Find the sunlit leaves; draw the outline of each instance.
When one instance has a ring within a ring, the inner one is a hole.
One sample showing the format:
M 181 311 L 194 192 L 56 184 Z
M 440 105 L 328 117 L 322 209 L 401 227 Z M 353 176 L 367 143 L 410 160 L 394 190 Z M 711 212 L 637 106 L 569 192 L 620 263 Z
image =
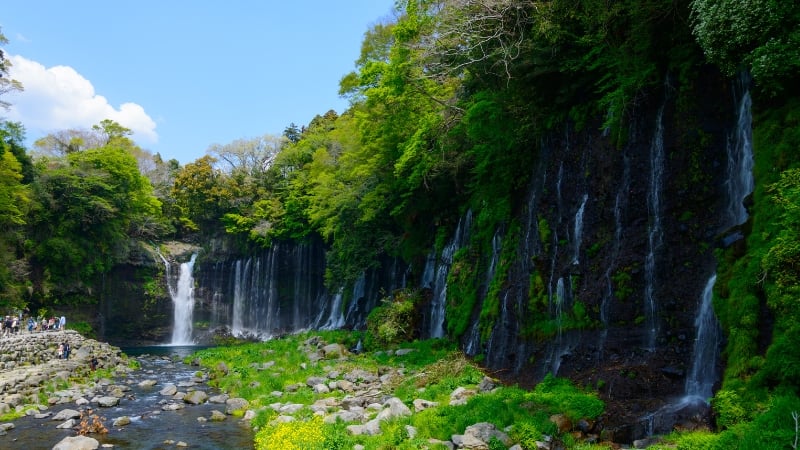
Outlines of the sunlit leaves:
M 757 84 L 770 95 L 774 95 L 789 87 L 800 70 L 800 6 L 792 1 L 760 0 L 693 0 L 692 7 L 693 31 L 710 61 L 717 64 L 731 76 L 735 71 L 745 68 L 751 72 Z
M 55 283 L 70 284 L 78 280 L 86 281 L 95 275 L 107 271 L 128 255 L 132 236 L 152 237 L 160 224 L 160 203 L 153 195 L 149 181 L 140 174 L 135 159 L 125 147 L 111 145 L 68 154 L 63 158 L 39 160 L 38 176 L 34 186 L 36 206 L 31 216 L 32 249 L 39 263 L 47 268 Z

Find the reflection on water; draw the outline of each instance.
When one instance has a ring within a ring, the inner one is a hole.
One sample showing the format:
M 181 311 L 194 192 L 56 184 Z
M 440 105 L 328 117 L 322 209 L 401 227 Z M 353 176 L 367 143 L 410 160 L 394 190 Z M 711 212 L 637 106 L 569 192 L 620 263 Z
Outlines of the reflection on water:
M 174 449 L 177 442 L 182 441 L 188 444 L 188 448 L 214 450 L 253 448 L 253 433 L 248 423 L 231 416 L 222 422 L 198 421 L 198 417 L 209 418 L 213 409 L 224 413 L 225 404 L 185 405 L 184 409 L 173 411 L 161 411 L 162 403 L 172 398 L 160 395 L 159 391 L 167 384 L 189 383 L 198 369 L 177 361 L 203 347 L 193 346 L 157 346 L 149 347 L 123 348 L 124 352 L 140 361 L 142 368 L 126 377 L 113 380 L 114 384 L 130 386 L 131 390 L 126 397 L 121 399 L 119 406 L 111 408 L 98 408 L 93 404 L 95 414 L 99 414 L 108 430 L 108 434 L 91 434 L 102 444 L 112 444 L 114 448 L 135 449 Z M 76 435 L 75 430 L 60 430 L 56 428 L 61 422 L 46 418 L 23 417 L 14 421 L 15 427 L 5 436 L 0 436 L 0 449 L 37 449 L 51 448 L 64 437 Z M 63 409 L 83 410 L 73 402 L 53 406 L 48 411 L 54 416 Z M 111 425 L 115 419 L 122 416 L 128 416 L 132 419 L 129 425 L 115 428 Z M 211 396 L 220 393 L 204 384 L 198 384 L 194 389 L 203 389 Z M 150 387 L 140 387 L 139 383 L 145 380 L 157 380 L 157 385 Z M 178 387 L 183 393 L 192 388 Z M 84 398 L 91 400 L 93 394 L 86 394 Z M 98 389 L 97 395 L 106 395 Z M 171 360 L 160 358 L 167 355 Z M 149 357 L 140 355 L 152 355 L 158 357 Z
M 156 346 L 146 346 L 122 347 L 121 349 L 127 356 L 136 357 L 144 355 L 163 356 L 167 356 L 173 358 L 182 359 L 200 350 L 213 347 L 211 346 L 189 345 L 160 345 Z

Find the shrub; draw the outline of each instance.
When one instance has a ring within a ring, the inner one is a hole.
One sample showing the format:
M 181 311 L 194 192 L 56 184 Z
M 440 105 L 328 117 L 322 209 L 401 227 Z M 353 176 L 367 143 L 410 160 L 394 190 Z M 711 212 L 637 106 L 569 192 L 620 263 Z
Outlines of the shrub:
M 739 396 L 735 391 L 723 389 L 717 392 L 711 403 L 717 415 L 717 425 L 721 428 L 729 428 L 747 419 L 748 415 Z
M 256 433 L 255 440 L 255 450 L 321 450 L 325 449 L 325 438 L 323 434 L 323 423 L 321 417 L 316 415 L 306 421 L 282 422 L 271 426 L 267 426 L 261 429 Z
M 416 329 L 417 318 L 415 312 L 415 305 L 419 299 L 419 291 L 407 290 L 396 291 L 392 297 L 383 299 L 383 305 L 373 309 L 367 319 L 367 330 L 366 343 L 368 347 L 387 347 L 412 340 Z
M 599 416 L 603 412 L 605 404 L 595 394 L 584 392 L 578 389 L 567 379 L 554 377 L 548 374 L 536 387 L 531 395 L 534 401 L 548 407 L 554 412 L 562 412 L 572 419 L 589 418 L 593 419 Z
M 717 443 L 719 439 L 719 435 L 708 432 L 694 432 L 692 433 L 684 434 L 679 437 L 676 442 L 676 450 L 713 450 L 717 448 Z

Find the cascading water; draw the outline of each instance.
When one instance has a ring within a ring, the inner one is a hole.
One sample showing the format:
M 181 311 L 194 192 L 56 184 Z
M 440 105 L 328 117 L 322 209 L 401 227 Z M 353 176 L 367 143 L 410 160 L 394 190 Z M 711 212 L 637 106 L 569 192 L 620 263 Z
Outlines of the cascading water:
M 234 270 L 233 307 L 233 318 L 231 326 L 231 332 L 234 336 L 243 337 L 256 337 L 262 339 L 268 338 L 273 335 L 277 328 L 275 325 L 276 317 L 280 314 L 275 283 L 277 266 L 277 259 L 280 249 L 276 247 L 266 254 L 266 258 L 255 257 L 249 259 L 243 263 L 241 260 L 236 262 Z
M 648 189 L 647 204 L 650 222 L 648 233 L 648 251 L 645 261 L 645 296 L 644 301 L 647 329 L 645 347 L 651 351 L 655 350 L 658 327 L 656 291 L 656 275 L 657 271 L 656 260 L 663 244 L 661 195 L 665 162 L 663 139 L 664 129 L 663 120 L 664 106 L 662 105 L 657 114 L 655 129 L 650 150 L 650 181 Z
M 575 216 L 574 233 L 574 247 L 572 265 L 579 265 L 580 249 L 582 243 L 583 223 L 583 219 L 585 208 L 588 198 L 588 194 L 584 194 L 581 204 Z
M 329 315 L 324 323 L 322 321 L 322 315 L 325 311 L 324 309 L 320 311 L 320 316 L 316 321 L 314 328 L 329 330 L 339 329 L 345 325 L 345 318 L 342 306 L 342 289 L 334 295 Z
M 486 274 L 484 286 L 485 286 L 485 292 L 483 292 L 483 298 L 487 295 L 488 289 L 495 275 L 502 248 L 502 237 L 499 229 L 495 231 L 492 240 L 492 252 Z M 473 355 L 477 354 L 481 346 L 481 339 L 479 327 L 479 320 L 474 320 L 472 329 L 468 335 L 465 344 L 465 350 L 468 355 Z
M 605 289 L 600 308 L 600 319 L 603 326 L 601 337 L 600 348 L 604 345 L 607 337 L 609 324 L 610 323 L 609 316 L 610 303 L 614 295 L 614 289 L 612 279 L 612 272 L 616 267 L 617 259 L 619 255 L 622 240 L 623 222 L 623 214 L 628 201 L 628 194 L 630 190 L 630 160 L 627 154 L 623 158 L 623 175 L 619 188 L 615 197 L 614 210 L 614 224 L 615 228 L 613 245 L 612 245 L 609 264 L 604 275 L 605 283 Z M 602 352 L 597 352 L 598 358 Z
M 744 205 L 745 198 L 752 193 L 754 188 L 753 167 L 751 97 L 747 85 L 750 81 L 745 74 L 740 80 L 742 92 L 738 107 L 737 126 L 728 140 L 727 149 L 727 175 L 726 188 L 727 198 L 726 219 L 723 225 L 725 229 L 743 224 L 748 218 L 748 213 Z
M 716 275 L 712 275 L 704 289 L 700 306 L 695 322 L 697 333 L 694 346 L 694 359 L 691 370 L 686 381 L 686 397 L 706 401 L 712 396 L 712 389 L 717 377 L 716 365 L 719 348 L 719 326 L 713 310 L 713 288 L 716 281 Z
M 727 198 L 726 209 L 721 231 L 727 231 L 732 228 L 742 224 L 748 220 L 748 214 L 744 204 L 744 199 L 751 194 L 754 188 L 753 167 L 751 98 L 748 87 L 749 78 L 743 73 L 740 83 L 741 95 L 738 102 L 736 127 L 728 140 L 727 151 L 727 179 L 725 184 Z M 695 320 L 696 334 L 692 367 L 686 381 L 685 393 L 687 398 L 705 401 L 713 395 L 712 388 L 718 377 L 716 364 L 719 350 L 720 327 L 713 310 L 713 288 L 716 281 L 716 272 L 709 279 L 705 287 Z M 733 239 L 743 237 L 736 232 Z
M 191 345 L 195 343 L 192 338 L 193 326 L 194 298 L 194 280 L 192 272 L 197 255 L 193 254 L 188 262 L 182 263 L 180 267 L 180 272 L 177 285 L 174 289 L 170 283 L 170 266 L 165 258 L 167 277 L 167 282 L 173 303 L 174 311 L 174 321 L 171 345 Z
M 426 278 L 435 272 L 435 276 L 429 282 L 433 291 L 430 319 L 428 329 L 428 336 L 432 338 L 442 338 L 445 334 L 444 326 L 447 294 L 447 279 L 456 251 L 466 244 L 472 220 L 472 212 L 468 211 L 459 221 L 452 239 L 442 250 L 439 258 L 429 258 L 425 270 L 425 275 L 422 280 L 425 287 Z M 432 260 L 435 264 L 435 271 L 430 265 Z

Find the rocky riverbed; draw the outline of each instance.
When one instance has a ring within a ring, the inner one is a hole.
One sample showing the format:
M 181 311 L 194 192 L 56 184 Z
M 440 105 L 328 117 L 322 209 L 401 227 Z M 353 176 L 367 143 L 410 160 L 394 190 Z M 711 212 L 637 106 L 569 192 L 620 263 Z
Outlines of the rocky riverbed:
M 168 356 L 144 355 L 129 359 L 118 347 L 86 338 L 74 331 L 67 330 L 7 336 L 0 339 L 0 415 L 13 420 L 0 421 L 0 448 L 19 449 L 43 448 L 64 449 L 125 448 L 176 448 L 183 447 L 216 449 L 252 447 L 252 433 L 247 419 L 254 413 L 245 411 L 247 403 L 242 399 L 231 399 L 206 385 L 207 375 Z M 70 359 L 58 359 L 57 354 L 58 344 L 68 342 L 72 349 Z M 97 360 L 96 372 L 89 365 L 93 357 Z

